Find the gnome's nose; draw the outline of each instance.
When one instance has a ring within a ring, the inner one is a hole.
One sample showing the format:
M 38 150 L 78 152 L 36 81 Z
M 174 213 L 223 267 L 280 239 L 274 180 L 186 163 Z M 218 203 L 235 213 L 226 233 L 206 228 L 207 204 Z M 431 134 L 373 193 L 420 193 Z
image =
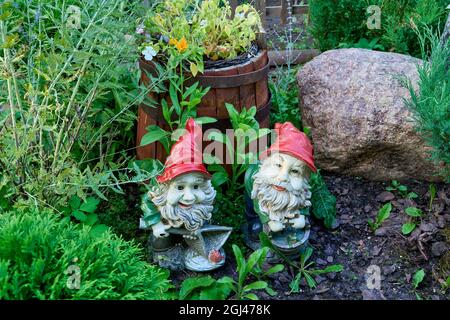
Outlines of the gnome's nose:
M 287 182 L 289 178 L 289 176 L 287 170 L 283 170 L 279 173 L 278 177 L 278 180 L 281 182 Z
M 195 200 L 195 196 L 190 190 L 186 190 L 183 195 L 183 201 L 189 203 L 193 203 Z

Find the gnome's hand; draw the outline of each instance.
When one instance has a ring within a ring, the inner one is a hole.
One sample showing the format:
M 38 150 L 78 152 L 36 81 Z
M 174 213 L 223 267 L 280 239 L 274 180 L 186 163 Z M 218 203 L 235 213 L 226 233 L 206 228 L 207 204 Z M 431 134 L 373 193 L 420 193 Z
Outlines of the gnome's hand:
M 274 232 L 278 232 L 284 229 L 284 226 L 282 222 L 272 220 L 268 222 L 268 225 L 271 231 Z
M 163 238 L 169 236 L 169 234 L 166 230 L 170 227 L 165 225 L 161 222 L 158 222 L 158 223 L 152 226 L 153 235 L 157 238 Z
M 304 215 L 300 215 L 298 218 L 292 219 L 290 221 L 291 224 L 294 229 L 300 229 L 304 228 L 306 223 Z
M 183 235 L 184 238 L 188 240 L 196 240 L 198 239 L 197 235 L 193 232 L 192 233 Z

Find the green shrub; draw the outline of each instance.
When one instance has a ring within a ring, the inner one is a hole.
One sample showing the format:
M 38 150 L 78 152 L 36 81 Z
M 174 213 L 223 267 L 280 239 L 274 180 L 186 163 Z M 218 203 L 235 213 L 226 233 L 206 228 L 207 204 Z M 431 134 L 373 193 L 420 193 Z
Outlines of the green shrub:
M 432 34 L 430 29 L 423 35 L 419 35 L 423 49 L 425 62 L 417 67 L 419 78 L 418 84 L 419 88 L 418 93 L 409 80 L 403 82 L 410 92 L 411 98 L 405 101 L 406 105 L 413 113 L 416 123 L 416 129 L 422 136 L 427 144 L 432 148 L 431 155 L 431 159 L 443 169 L 441 173 L 445 180 L 450 183 L 450 68 L 449 60 L 450 54 L 450 42 L 442 43 L 437 35 Z M 426 38 L 432 45 L 431 55 L 426 55 L 425 44 Z
M 365 11 L 367 6 L 366 1 L 362 0 L 310 0 L 308 3 L 309 7 L 310 27 L 310 32 L 314 38 L 316 47 L 320 50 L 324 51 L 338 47 L 340 43 L 347 42 L 356 42 L 366 33 L 367 27 L 365 23 L 366 17 Z
M 141 248 L 134 243 L 125 241 L 108 230 L 94 238 L 90 232 L 90 227 L 73 224 L 66 219 L 60 220 L 54 212 L 46 211 L 42 212 L 30 211 L 21 212 L 13 211 L 0 214 L 0 299 L 143 299 L 163 299 L 168 297 L 167 291 L 171 286 L 168 280 L 168 274 L 160 269 L 143 261 Z M 79 289 L 74 288 L 76 274 L 79 267 L 80 281 Z
M 378 46 L 374 48 L 417 56 L 421 55 L 419 43 L 414 30 L 423 30 L 427 27 L 434 29 L 441 29 L 445 23 L 447 0 L 441 0 L 432 1 L 426 0 L 311 0 L 309 4 L 310 12 L 310 30 L 315 40 L 317 48 L 323 51 L 341 47 L 352 47 L 364 40 L 369 43 L 379 38 Z M 366 10 L 371 5 L 376 5 L 380 7 L 381 28 L 370 30 L 367 26 L 367 20 L 373 13 Z
M 297 80 L 296 79 L 296 75 L 299 68 L 295 67 L 291 68 L 290 66 L 287 68 L 277 68 L 274 72 L 274 76 L 269 79 L 269 86 L 272 97 L 272 102 L 270 118 L 271 126 L 278 122 L 279 123 L 283 123 L 287 121 L 293 123 L 296 127 L 301 128 L 301 117 L 299 105 Z

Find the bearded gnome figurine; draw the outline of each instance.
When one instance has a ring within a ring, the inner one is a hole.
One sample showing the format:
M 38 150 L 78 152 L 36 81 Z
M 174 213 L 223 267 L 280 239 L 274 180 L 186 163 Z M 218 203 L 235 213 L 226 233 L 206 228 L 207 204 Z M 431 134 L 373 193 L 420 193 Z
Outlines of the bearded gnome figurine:
M 202 131 L 192 118 L 187 121 L 185 134 L 174 144 L 166 161 L 164 172 L 156 178 L 157 182 L 143 198 L 141 208 L 144 214 L 140 222 L 141 229 L 151 229 L 152 233 L 149 239 L 149 247 L 153 261 L 163 267 L 175 270 L 187 269 L 195 271 L 207 271 L 215 269 L 223 265 L 225 261 L 225 254 L 222 247 L 230 235 L 232 228 L 212 225 L 208 224 L 212 217 L 213 205 L 216 193 L 211 183 L 211 177 L 202 162 L 202 152 L 200 147 Z
M 317 171 L 313 161 L 313 148 L 307 136 L 296 128 L 289 122 L 275 124 L 276 141 L 264 152 L 259 156 L 259 165 L 253 165 L 247 170 L 245 178 L 246 196 L 246 213 L 247 223 L 244 227 L 244 232 L 247 244 L 253 249 L 259 248 L 258 236 L 261 231 L 266 233 L 275 247 L 291 258 L 296 258 L 306 246 L 309 237 L 310 227 L 308 218 L 311 194 L 308 181 L 311 172 Z

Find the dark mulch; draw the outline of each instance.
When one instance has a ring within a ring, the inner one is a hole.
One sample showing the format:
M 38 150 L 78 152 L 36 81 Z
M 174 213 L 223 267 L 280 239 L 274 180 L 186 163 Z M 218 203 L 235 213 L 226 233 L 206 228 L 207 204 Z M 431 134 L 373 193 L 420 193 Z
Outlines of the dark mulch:
M 344 270 L 340 273 L 333 273 L 317 277 L 318 286 L 314 289 L 309 288 L 302 282 L 302 291 L 297 294 L 289 294 L 289 284 L 293 276 L 286 270 L 269 281 L 271 286 L 278 292 L 278 296 L 272 298 L 264 292 L 257 293 L 261 299 L 446 299 L 450 298 L 443 291 L 439 282 L 445 277 L 449 276 L 450 255 L 449 251 L 439 251 L 439 247 L 450 244 L 450 185 L 437 184 L 438 195 L 433 204 L 432 210 L 428 212 L 429 199 L 428 190 L 428 183 L 414 181 L 406 184 L 408 189 L 418 194 L 419 198 L 412 200 L 402 199 L 397 192 L 386 194 L 386 182 L 372 182 L 357 178 L 326 174 L 325 179 L 330 190 L 337 198 L 337 207 L 338 227 L 334 230 L 326 230 L 319 221 L 314 221 L 309 244 L 314 248 L 312 259 L 317 267 L 322 269 L 331 264 L 343 264 Z M 408 219 L 403 209 L 414 205 L 427 214 L 418 229 L 409 237 L 402 236 L 401 225 Z M 375 217 L 378 210 L 391 196 L 393 209 L 390 217 L 375 234 L 368 228 L 367 219 Z M 369 290 L 367 286 L 368 267 L 373 265 L 379 267 L 381 272 L 381 290 Z M 227 263 L 223 268 L 210 274 L 217 278 L 226 275 L 236 277 L 235 264 L 232 255 L 228 254 Z M 425 278 L 416 291 L 413 289 L 412 278 L 415 272 L 422 268 L 425 272 Z M 186 271 L 172 274 L 172 278 L 175 284 L 180 284 L 184 278 L 199 276 L 193 272 Z M 423 240 L 419 245 L 418 238 Z

